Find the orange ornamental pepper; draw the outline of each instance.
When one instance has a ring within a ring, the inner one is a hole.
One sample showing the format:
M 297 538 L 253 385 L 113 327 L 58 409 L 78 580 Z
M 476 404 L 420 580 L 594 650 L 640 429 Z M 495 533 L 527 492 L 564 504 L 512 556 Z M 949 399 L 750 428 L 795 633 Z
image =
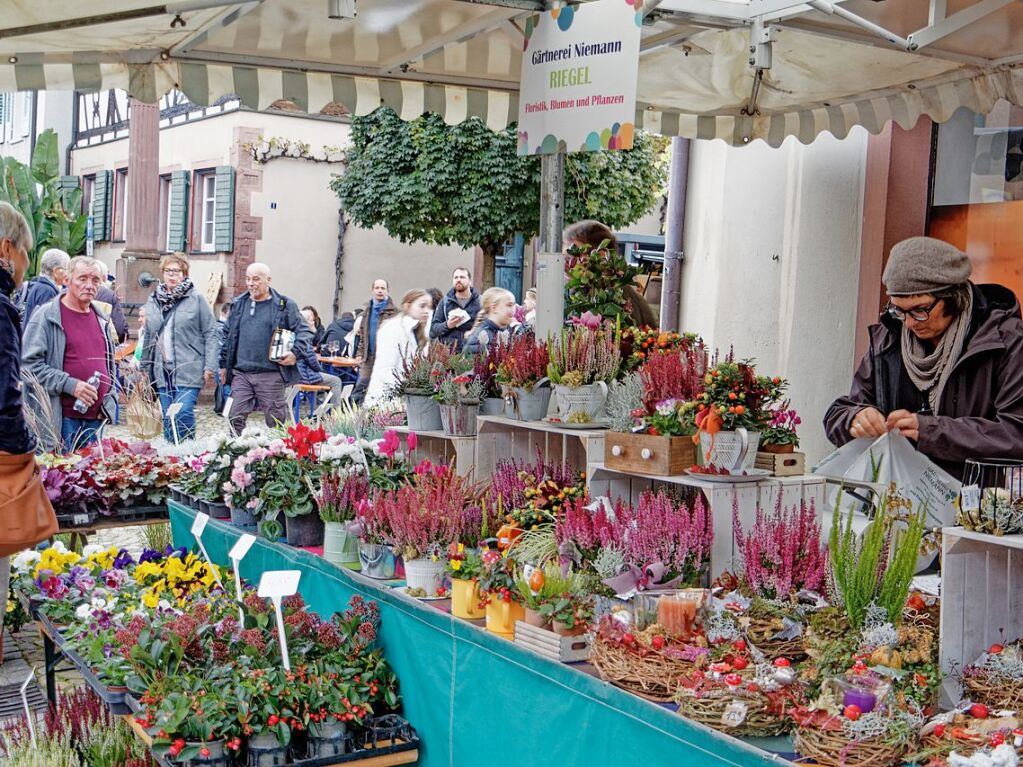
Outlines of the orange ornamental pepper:
M 545 576 L 543 570 L 535 567 L 529 579 L 528 584 L 530 588 L 533 592 L 539 592 L 545 584 Z

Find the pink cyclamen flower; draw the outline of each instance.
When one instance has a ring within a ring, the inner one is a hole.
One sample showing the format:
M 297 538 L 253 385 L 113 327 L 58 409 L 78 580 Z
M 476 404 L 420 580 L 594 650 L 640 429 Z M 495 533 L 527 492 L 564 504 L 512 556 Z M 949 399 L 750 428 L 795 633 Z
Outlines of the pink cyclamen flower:
M 417 446 L 418 440 L 417 436 L 415 432 L 409 432 L 406 439 L 407 447 L 408 451 L 414 451 Z

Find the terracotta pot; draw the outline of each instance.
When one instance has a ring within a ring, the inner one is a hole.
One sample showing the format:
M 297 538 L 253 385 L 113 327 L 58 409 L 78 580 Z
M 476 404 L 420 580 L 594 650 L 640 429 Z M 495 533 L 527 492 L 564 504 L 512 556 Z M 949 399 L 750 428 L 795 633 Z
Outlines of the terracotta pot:
M 784 445 L 761 444 L 758 449 L 761 452 L 776 454 L 792 454 L 795 450 L 795 446 L 790 444 Z
M 525 622 L 530 625 L 541 628 L 546 628 L 549 622 L 549 618 L 538 611 L 527 607 L 525 610 Z
M 554 620 L 552 623 L 552 628 L 555 633 L 561 636 L 578 636 L 584 634 L 586 631 L 586 624 L 576 626 L 576 627 L 569 629 L 567 624 Z

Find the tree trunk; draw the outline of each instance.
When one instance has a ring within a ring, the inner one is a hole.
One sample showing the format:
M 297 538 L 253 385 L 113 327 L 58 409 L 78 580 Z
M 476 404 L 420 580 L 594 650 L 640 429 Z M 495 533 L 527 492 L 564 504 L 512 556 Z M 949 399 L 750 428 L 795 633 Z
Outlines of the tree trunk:
M 342 288 L 343 262 L 344 252 L 344 240 L 347 228 L 344 206 L 339 203 L 338 222 L 338 242 L 335 260 L 335 287 L 333 303 L 333 318 L 338 317 L 341 311 L 340 307 Z
M 482 284 L 484 289 L 494 286 L 496 283 L 496 257 L 498 252 L 502 246 L 494 246 L 493 244 L 487 243 L 480 246 L 483 253 L 483 261 Z

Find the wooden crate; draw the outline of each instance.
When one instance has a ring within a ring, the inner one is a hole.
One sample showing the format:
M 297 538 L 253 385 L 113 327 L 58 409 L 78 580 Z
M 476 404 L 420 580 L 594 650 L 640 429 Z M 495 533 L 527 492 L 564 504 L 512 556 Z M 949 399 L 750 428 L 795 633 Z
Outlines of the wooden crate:
M 606 431 L 598 429 L 573 429 L 540 421 L 520 421 L 499 416 L 479 416 L 476 448 L 476 478 L 485 479 L 492 475 L 498 463 L 507 460 L 515 460 L 526 463 L 536 461 L 538 454 L 547 462 L 562 463 L 579 472 L 585 471 L 589 463 L 603 461 Z
M 819 522 L 825 509 L 825 479 L 812 475 L 790 477 L 768 478 L 758 482 L 745 484 L 711 482 L 691 475 L 650 477 L 614 470 L 602 464 L 591 464 L 588 473 L 588 489 L 591 496 L 605 495 L 613 500 L 619 498 L 634 505 L 642 492 L 668 485 L 678 485 L 691 487 L 702 492 L 713 518 L 713 537 L 710 568 L 711 579 L 728 570 L 734 571 L 734 558 L 738 555 L 732 521 L 733 505 L 737 506 L 742 526 L 748 530 L 753 523 L 758 506 L 771 514 L 780 496 L 783 507 L 793 507 L 802 502 L 813 503 Z
M 517 621 L 515 625 L 514 643 L 551 660 L 562 662 L 574 662 L 587 660 L 590 652 L 591 635 L 569 636 L 561 636 L 549 630 L 531 625 L 522 621 Z
M 800 452 L 784 453 L 774 453 L 759 451 L 755 461 L 755 468 L 768 470 L 775 476 L 793 476 L 805 474 L 805 454 Z
M 941 703 L 948 707 L 958 702 L 961 694 L 958 675 L 962 668 L 973 663 L 994 643 L 1007 643 L 1023 636 L 1023 535 L 995 536 L 971 531 L 958 527 L 943 528 L 942 547 L 942 594 L 940 616 L 940 669 L 947 676 L 942 688 Z
M 626 433 L 610 431 L 606 433 L 604 447 L 604 465 L 608 468 L 642 475 L 659 476 L 680 475 L 696 463 L 696 449 L 691 437 L 667 437 L 638 433 Z
M 442 431 L 416 431 L 417 446 L 411 459 L 417 463 L 426 459 L 435 464 L 446 464 L 454 466 L 456 473 L 463 476 L 472 476 L 476 479 L 486 478 L 475 474 L 476 436 L 449 436 Z M 392 427 L 398 434 L 407 435 L 411 430 L 407 426 Z

